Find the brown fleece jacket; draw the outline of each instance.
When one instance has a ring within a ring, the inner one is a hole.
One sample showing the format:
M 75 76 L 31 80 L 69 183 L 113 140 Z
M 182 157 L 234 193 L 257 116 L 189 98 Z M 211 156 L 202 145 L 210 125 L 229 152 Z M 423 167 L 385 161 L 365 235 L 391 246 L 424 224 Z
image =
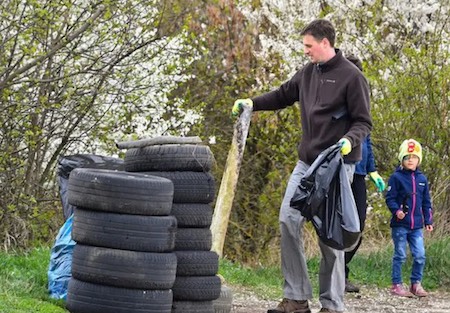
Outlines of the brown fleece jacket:
M 253 111 L 281 109 L 299 102 L 301 113 L 302 135 L 298 149 L 299 159 L 308 164 L 312 164 L 315 159 L 323 150 L 336 143 L 343 137 L 349 139 L 352 146 L 352 152 L 344 158 L 346 162 L 355 162 L 361 160 L 361 144 L 366 136 L 370 133 L 372 126 L 370 111 L 369 89 L 367 81 L 360 70 L 343 56 L 341 51 L 336 48 L 336 55 L 329 61 L 320 65 L 309 63 L 300 70 L 288 81 L 282 84 L 278 89 L 253 98 Z

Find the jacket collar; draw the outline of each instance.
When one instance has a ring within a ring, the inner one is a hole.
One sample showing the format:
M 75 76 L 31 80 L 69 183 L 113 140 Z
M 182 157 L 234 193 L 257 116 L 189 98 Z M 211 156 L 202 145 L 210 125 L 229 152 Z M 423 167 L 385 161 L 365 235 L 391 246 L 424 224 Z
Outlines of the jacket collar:
M 418 166 L 415 171 L 410 170 L 405 168 L 401 165 L 399 165 L 396 170 L 397 171 L 409 174 L 413 173 L 417 174 L 421 174 L 421 171 L 420 171 Z
M 328 61 L 324 63 L 320 64 L 316 64 L 317 70 L 323 73 L 328 71 L 335 67 L 337 63 L 339 63 L 343 58 L 342 51 L 339 49 L 335 48 L 336 54 L 335 56 Z

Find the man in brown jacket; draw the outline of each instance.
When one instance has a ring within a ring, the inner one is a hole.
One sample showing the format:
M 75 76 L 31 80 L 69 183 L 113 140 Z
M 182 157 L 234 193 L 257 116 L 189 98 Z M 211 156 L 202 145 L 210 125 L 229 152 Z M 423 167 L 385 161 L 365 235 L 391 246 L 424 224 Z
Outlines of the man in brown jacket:
M 238 115 L 244 105 L 252 106 L 254 111 L 283 109 L 298 102 L 301 110 L 302 137 L 298 149 L 299 160 L 291 175 L 280 210 L 281 250 L 282 269 L 284 277 L 284 298 L 277 307 L 268 311 L 268 313 L 310 313 L 308 302 L 312 297 L 312 289 L 308 274 L 301 233 L 305 220 L 300 211 L 290 208 L 290 201 L 301 178 L 318 155 L 332 144 L 340 143 L 349 179 L 353 176 L 355 163 L 361 159 L 361 143 L 370 132 L 372 127 L 370 111 L 369 90 L 367 81 L 360 70 L 343 56 L 342 52 L 334 47 L 335 39 L 335 31 L 333 26 L 328 20 L 320 19 L 313 21 L 302 30 L 304 53 L 310 58 L 310 62 L 301 69 L 290 79 L 275 90 L 251 99 L 240 99 L 235 102 L 232 113 Z M 322 258 L 320 266 L 319 281 L 321 312 L 340 313 L 344 311 L 344 291 L 345 287 L 344 252 L 336 250 L 319 242 Z

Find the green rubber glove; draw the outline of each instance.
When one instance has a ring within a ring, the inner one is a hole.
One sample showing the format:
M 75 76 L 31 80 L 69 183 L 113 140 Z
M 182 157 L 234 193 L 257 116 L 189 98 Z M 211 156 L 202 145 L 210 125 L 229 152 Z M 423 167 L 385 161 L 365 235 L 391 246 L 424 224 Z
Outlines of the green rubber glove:
M 232 114 L 231 112 L 232 117 L 236 117 L 239 116 L 245 106 L 249 106 L 251 109 L 253 106 L 253 101 L 250 99 L 239 99 L 235 101 L 232 110 Z
M 375 171 L 369 173 L 370 178 L 375 185 L 379 192 L 383 192 L 385 188 L 385 184 L 382 178 L 378 173 L 379 172 Z
M 338 143 L 341 147 L 341 153 L 343 156 L 347 155 L 351 152 L 352 148 L 349 139 L 345 138 L 341 138 Z

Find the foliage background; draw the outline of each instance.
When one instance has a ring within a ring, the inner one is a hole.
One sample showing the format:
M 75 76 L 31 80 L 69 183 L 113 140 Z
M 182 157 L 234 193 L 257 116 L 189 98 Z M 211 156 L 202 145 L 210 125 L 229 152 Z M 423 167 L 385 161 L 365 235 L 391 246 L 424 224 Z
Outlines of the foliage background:
M 114 141 L 165 135 L 196 135 L 204 139 L 214 152 L 216 163 L 213 173 L 219 186 L 232 135 L 233 121 L 230 117 L 230 108 L 235 99 L 253 96 L 275 88 L 305 63 L 299 30 L 312 19 L 322 17 L 330 19 L 337 28 L 337 47 L 362 59 L 365 74 L 370 83 L 374 127 L 372 138 L 379 172 L 386 180 L 397 164 L 396 152 L 401 141 L 412 136 L 423 144 L 425 157 L 422 168 L 429 178 L 435 211 L 436 229 L 434 237 L 448 236 L 449 209 L 449 126 L 450 47 L 449 0 L 350 1 L 336 0 L 321 1 L 305 0 L 300 7 L 296 0 L 217 0 L 167 1 L 114 0 L 106 1 L 60 0 L 56 1 L 6 0 L 0 3 L 0 208 L 0 239 L 3 249 L 32 246 L 41 241 L 51 242 L 62 223 L 62 215 L 55 178 L 57 161 L 60 156 L 77 153 L 92 153 L 116 156 L 124 155 L 115 148 Z M 224 254 L 227 258 L 251 264 L 273 264 L 279 261 L 278 209 L 287 179 L 297 160 L 296 145 L 301 136 L 299 107 L 294 106 L 280 112 L 257 112 L 253 116 L 226 241 Z M 370 207 L 364 246 L 369 249 L 389 241 L 388 213 L 382 196 L 368 182 Z M 317 255 L 314 231 L 308 227 L 305 232 L 308 254 Z

